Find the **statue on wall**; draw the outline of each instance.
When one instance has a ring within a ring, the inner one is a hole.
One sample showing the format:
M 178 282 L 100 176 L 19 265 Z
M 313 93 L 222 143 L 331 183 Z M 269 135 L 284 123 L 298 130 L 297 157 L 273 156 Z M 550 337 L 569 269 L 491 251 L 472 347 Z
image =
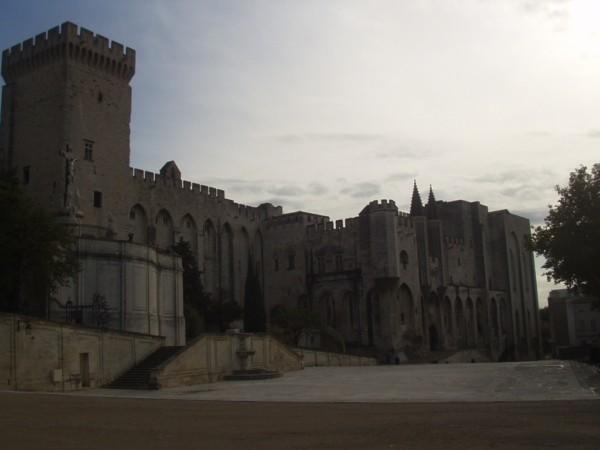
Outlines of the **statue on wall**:
M 75 163 L 77 160 L 73 155 L 72 148 L 67 144 L 64 149 L 58 153 L 63 157 L 65 166 L 65 184 L 63 200 L 63 208 L 65 213 L 70 216 L 74 216 L 78 213 L 79 195 L 75 185 Z

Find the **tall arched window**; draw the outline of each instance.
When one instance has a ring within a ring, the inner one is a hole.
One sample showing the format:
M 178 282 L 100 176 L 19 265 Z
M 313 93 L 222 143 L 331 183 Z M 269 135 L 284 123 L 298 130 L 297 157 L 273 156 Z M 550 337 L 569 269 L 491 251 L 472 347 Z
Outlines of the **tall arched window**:
M 188 242 L 193 253 L 197 254 L 198 250 L 197 231 L 196 223 L 195 222 L 191 215 L 187 214 L 182 218 L 180 229 L 181 233 L 181 237 L 184 241 Z
M 239 275 L 237 275 L 239 280 L 238 284 L 240 292 L 240 303 L 245 305 L 245 285 L 248 274 L 248 268 L 250 261 L 250 243 L 248 234 L 245 228 L 243 226 L 241 229 L 239 241 L 239 254 L 237 258 L 237 263 L 235 268 Z
M 401 325 L 405 325 L 410 328 L 414 327 L 414 304 L 412 294 L 409 288 L 406 284 L 402 284 L 397 293 L 397 304 L 399 315 L 398 319 Z
M 155 223 L 156 231 L 156 244 L 158 248 L 165 250 L 170 249 L 173 245 L 173 223 L 170 214 L 165 210 L 163 209 L 159 211 L 156 217 Z
M 330 292 L 325 292 L 320 296 L 321 309 L 324 313 L 325 318 L 325 322 L 329 327 L 336 328 L 337 321 L 336 315 L 335 302 L 333 296 Z
M 207 291 L 214 294 L 216 289 L 216 264 L 217 246 L 216 231 L 213 223 L 209 220 L 207 220 L 204 225 L 204 280 Z
M 234 262 L 233 239 L 234 239 L 233 232 L 229 224 L 225 224 L 221 236 L 221 250 L 220 254 L 221 260 L 220 268 L 221 280 L 221 286 L 223 298 L 229 300 L 234 300 L 235 295 L 234 286 Z
M 408 253 L 404 250 L 403 249 L 400 253 L 400 262 L 402 266 L 403 269 L 406 270 L 408 266 L 409 260 Z
M 463 305 L 462 299 L 458 296 L 455 300 L 455 309 L 456 333 L 456 338 L 458 347 L 462 348 L 466 346 L 466 323 Z
M 130 231 L 130 237 L 133 242 L 144 244 L 148 244 L 148 222 L 146 213 L 143 207 L 138 204 L 133 207 L 130 211 L 129 215 Z

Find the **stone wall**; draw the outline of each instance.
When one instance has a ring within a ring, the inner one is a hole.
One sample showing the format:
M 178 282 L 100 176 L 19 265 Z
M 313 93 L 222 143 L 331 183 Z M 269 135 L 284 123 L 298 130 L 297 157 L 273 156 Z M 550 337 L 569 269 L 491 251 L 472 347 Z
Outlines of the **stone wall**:
M 300 354 L 303 358 L 304 367 L 331 366 L 366 366 L 377 365 L 377 360 L 373 358 L 354 355 L 336 353 L 296 348 L 295 351 Z
M 163 345 L 164 338 L 139 334 L 113 331 L 57 323 L 19 315 L 0 314 L 0 390 L 69 391 L 90 387 L 99 387 L 111 381 L 138 363 Z

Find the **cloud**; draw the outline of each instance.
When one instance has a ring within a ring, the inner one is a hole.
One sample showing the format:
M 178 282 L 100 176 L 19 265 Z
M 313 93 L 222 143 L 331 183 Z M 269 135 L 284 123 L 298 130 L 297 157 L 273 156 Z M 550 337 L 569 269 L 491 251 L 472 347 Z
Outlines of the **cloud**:
M 595 129 L 588 131 L 586 134 L 587 137 L 594 139 L 599 139 L 600 137 L 600 129 Z
M 248 193 L 259 194 L 265 192 L 267 185 L 271 182 L 268 180 L 251 180 L 232 178 L 209 178 L 198 181 L 201 184 L 206 184 L 210 186 L 214 186 L 220 189 L 225 189 L 226 192 L 234 192 L 238 193 L 243 192 Z
M 556 179 L 556 173 L 553 171 L 548 169 L 538 170 L 516 168 L 490 173 L 488 173 L 472 178 L 471 181 L 482 184 L 503 184 L 519 182 L 525 185 L 532 185 L 534 186 L 547 185 L 548 180 L 552 180 Z
M 268 193 L 279 197 L 296 197 L 305 194 L 304 189 L 294 185 L 284 185 L 282 186 L 272 187 L 267 190 Z
M 320 143 L 335 142 L 363 144 L 366 143 L 380 142 L 384 140 L 385 136 L 381 134 L 369 133 L 301 133 L 297 134 L 283 134 L 275 136 L 275 139 L 280 142 L 288 144 L 293 143 L 322 142 Z
M 542 17 L 554 26 L 554 31 L 565 31 L 568 27 L 570 16 L 570 11 L 569 11 L 571 0 L 523 0 L 519 3 L 521 11 L 522 11 L 529 15 Z
M 389 174 L 385 179 L 386 182 L 390 182 L 403 181 L 416 178 L 417 174 L 416 172 L 394 172 L 396 173 Z
M 308 188 L 308 192 L 312 195 L 320 195 L 325 194 L 329 191 L 328 187 L 322 184 L 317 182 L 314 182 L 309 184 Z
M 395 138 L 391 138 L 373 155 L 379 159 L 416 159 L 418 160 L 429 157 L 439 152 L 433 152 L 424 142 Z M 367 156 L 372 157 L 372 154 Z
M 340 193 L 344 195 L 348 195 L 354 198 L 360 198 L 373 196 L 379 193 L 381 189 L 379 185 L 375 183 L 369 182 L 362 182 L 344 188 L 340 190 Z
M 513 214 L 524 217 L 530 220 L 531 225 L 536 226 L 543 224 L 545 218 L 548 214 L 548 208 L 526 208 L 524 209 L 518 209 L 510 210 Z
M 548 131 L 537 130 L 533 130 L 526 133 L 525 132 L 526 136 L 538 138 L 548 137 L 552 136 L 552 133 Z
M 521 0 L 520 3 L 521 10 L 528 14 L 542 14 L 553 15 L 563 13 L 566 11 L 568 12 L 568 4 L 571 3 L 571 0 Z

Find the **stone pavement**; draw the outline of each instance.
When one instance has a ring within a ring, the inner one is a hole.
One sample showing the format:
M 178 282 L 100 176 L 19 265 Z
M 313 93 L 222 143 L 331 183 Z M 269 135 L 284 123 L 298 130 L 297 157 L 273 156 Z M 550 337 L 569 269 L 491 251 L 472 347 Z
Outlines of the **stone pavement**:
M 302 371 L 286 373 L 282 378 L 269 380 L 238 382 L 222 382 L 155 391 L 135 391 L 102 389 L 76 392 L 68 395 L 137 398 L 269 402 L 345 402 L 368 403 L 437 402 L 493 402 L 567 400 L 590 400 L 599 399 L 594 388 L 585 382 L 586 373 L 571 362 L 551 360 L 508 363 L 446 364 L 350 367 L 327 367 L 307 368 Z

